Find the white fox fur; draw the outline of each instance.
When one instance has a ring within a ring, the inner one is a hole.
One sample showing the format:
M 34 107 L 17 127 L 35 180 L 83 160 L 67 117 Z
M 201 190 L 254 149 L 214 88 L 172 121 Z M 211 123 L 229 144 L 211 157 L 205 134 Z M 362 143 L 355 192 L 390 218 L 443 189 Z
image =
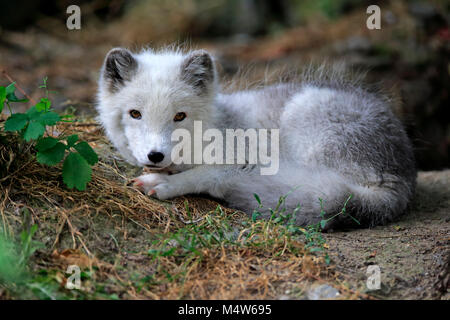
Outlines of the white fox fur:
M 372 226 L 393 220 L 405 211 L 414 193 L 416 172 L 411 144 L 400 122 L 391 111 L 389 101 L 383 97 L 366 91 L 357 85 L 343 81 L 339 73 L 323 71 L 309 76 L 301 82 L 281 83 L 259 89 L 246 90 L 225 94 L 221 90 L 212 57 L 205 51 L 183 52 L 179 50 L 145 51 L 136 54 L 119 47 L 108 52 L 100 76 L 97 108 L 100 120 L 108 137 L 128 162 L 140 166 L 154 165 L 148 158 L 149 151 L 157 151 L 166 156 L 157 164 L 161 171 L 136 178 L 136 185 L 160 199 L 167 199 L 186 194 L 203 193 L 225 200 L 229 206 L 251 213 L 258 205 L 253 194 L 258 194 L 265 208 L 276 207 L 280 196 L 290 193 L 282 206 L 291 212 L 300 204 L 295 221 L 300 225 L 311 224 L 320 220 L 321 205 L 318 198 L 323 199 L 323 208 L 328 216 L 340 211 L 351 194 L 346 210 L 364 225 Z M 223 132 L 228 128 L 280 128 L 279 172 L 274 175 L 260 175 L 259 165 L 173 165 L 170 155 L 173 144 L 171 134 L 177 128 L 184 128 L 192 132 L 194 120 L 202 120 L 203 129 L 216 128 Z M 342 215 L 328 223 L 327 228 L 333 228 L 353 222 L 347 215 Z M 188 116 L 182 121 L 174 122 L 174 115 L 182 111 Z M 130 116 L 130 110 L 138 110 L 142 117 L 136 120 Z M 169 176 L 166 171 L 176 171 Z M 266 209 L 265 218 L 270 214 Z

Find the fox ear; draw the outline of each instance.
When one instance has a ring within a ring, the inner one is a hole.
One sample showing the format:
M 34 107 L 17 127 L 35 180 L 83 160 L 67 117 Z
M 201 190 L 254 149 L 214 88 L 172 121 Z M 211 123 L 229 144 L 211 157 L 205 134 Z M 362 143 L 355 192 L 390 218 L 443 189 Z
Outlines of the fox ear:
M 215 79 L 215 69 L 213 60 L 209 53 L 203 50 L 197 50 L 190 53 L 185 59 L 182 65 L 182 69 L 181 71 L 183 80 L 194 87 L 195 90 L 200 94 L 207 92 L 210 87 L 213 83 Z
M 136 72 L 138 64 L 132 53 L 129 50 L 121 48 L 113 48 L 106 56 L 103 68 L 103 78 L 107 84 L 111 92 L 116 92 L 122 85 L 123 87 L 125 81 L 129 81 Z

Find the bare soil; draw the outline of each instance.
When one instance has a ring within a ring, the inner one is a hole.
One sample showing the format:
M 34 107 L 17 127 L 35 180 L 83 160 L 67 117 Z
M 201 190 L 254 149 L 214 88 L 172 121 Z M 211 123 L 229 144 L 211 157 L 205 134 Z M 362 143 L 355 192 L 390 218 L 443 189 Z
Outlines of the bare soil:
M 375 297 L 393 299 L 449 299 L 450 257 L 450 170 L 445 171 L 423 172 L 419 173 L 416 198 L 410 212 L 398 222 L 374 228 L 327 234 L 326 238 L 330 247 L 330 253 L 343 280 L 349 283 L 351 287 L 366 291 L 367 269 L 368 265 L 378 265 L 381 270 L 381 290 L 367 292 Z

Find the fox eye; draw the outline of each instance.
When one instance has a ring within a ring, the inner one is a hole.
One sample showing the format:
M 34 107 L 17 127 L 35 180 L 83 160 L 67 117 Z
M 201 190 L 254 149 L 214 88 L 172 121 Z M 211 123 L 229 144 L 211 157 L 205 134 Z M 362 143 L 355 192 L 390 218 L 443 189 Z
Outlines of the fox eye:
M 175 120 L 176 122 L 184 120 L 186 117 L 186 113 L 182 112 L 180 112 L 176 114 L 174 118 L 174 122 Z
M 132 118 L 137 119 L 141 119 L 142 117 L 141 113 L 137 110 L 130 110 L 130 112 L 129 113 Z

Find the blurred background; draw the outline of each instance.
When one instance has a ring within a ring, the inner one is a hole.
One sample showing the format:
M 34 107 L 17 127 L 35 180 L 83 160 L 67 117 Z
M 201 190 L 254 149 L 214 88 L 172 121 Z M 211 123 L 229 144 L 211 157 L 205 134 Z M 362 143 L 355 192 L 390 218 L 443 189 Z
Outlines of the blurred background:
M 173 43 L 187 43 L 195 47 L 208 49 L 217 57 L 222 78 L 232 77 L 244 66 L 252 71 L 245 73 L 246 80 L 253 81 L 276 72 L 280 69 L 291 71 L 315 61 L 343 62 L 349 67 L 369 71 L 367 81 L 379 85 L 396 97 L 396 109 L 414 142 L 419 169 L 434 170 L 450 167 L 450 106 L 449 99 L 450 77 L 450 31 L 448 27 L 450 18 L 450 0 L 396 0 L 389 1 L 341 0 L 154 0 L 99 0 L 91 1 L 57 0 L 2 1 L 0 15 L 0 67 L 32 97 L 38 99 L 44 94 L 38 87 L 44 76 L 48 76 L 50 89 L 56 91 L 51 97 L 55 108 L 87 116 L 93 114 L 99 69 L 108 50 L 118 45 L 137 50 L 145 46 L 156 47 Z M 73 3 L 81 7 L 81 30 L 68 30 L 66 26 L 67 7 Z M 366 27 L 367 7 L 376 3 L 381 9 L 381 30 L 370 30 Z M 9 84 L 5 74 L 0 73 L 0 85 Z

